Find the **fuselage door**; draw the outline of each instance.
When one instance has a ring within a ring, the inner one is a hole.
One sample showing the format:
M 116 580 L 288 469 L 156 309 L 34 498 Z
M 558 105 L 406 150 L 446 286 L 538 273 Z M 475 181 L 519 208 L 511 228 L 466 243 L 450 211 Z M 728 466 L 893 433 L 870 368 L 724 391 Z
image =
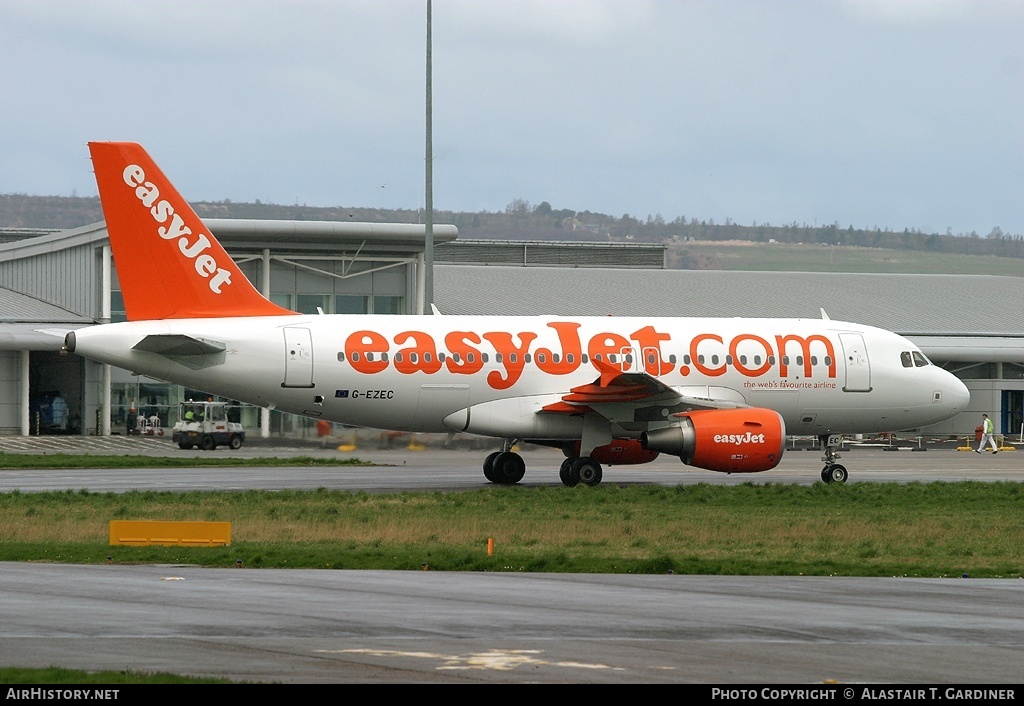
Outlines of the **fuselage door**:
M 625 347 L 620 350 L 618 357 L 617 366 L 625 373 L 639 372 L 642 368 L 635 349 L 631 347 Z
M 844 353 L 846 376 L 846 381 L 843 390 L 849 392 L 867 392 L 871 390 L 871 377 L 869 360 L 863 336 L 858 333 L 840 333 L 839 336 Z
M 313 388 L 313 358 L 311 336 L 309 329 L 297 327 L 284 327 L 285 351 L 285 373 L 282 387 Z

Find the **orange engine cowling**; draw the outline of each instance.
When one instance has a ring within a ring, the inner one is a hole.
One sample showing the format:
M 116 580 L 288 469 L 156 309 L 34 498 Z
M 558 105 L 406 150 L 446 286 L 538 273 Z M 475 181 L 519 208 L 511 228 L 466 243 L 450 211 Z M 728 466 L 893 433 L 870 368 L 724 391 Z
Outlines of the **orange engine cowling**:
M 709 470 L 732 473 L 757 472 L 769 470 L 777 466 L 783 455 L 785 444 L 785 423 L 781 416 L 773 410 L 762 408 L 745 408 L 739 409 L 694 411 L 679 415 L 681 420 L 671 426 L 644 432 L 641 436 L 640 442 L 643 448 L 679 456 L 684 463 Z
M 617 439 L 608 444 L 594 449 L 590 456 L 601 464 L 610 465 L 636 465 L 650 462 L 656 459 L 659 455 L 658 451 L 643 448 L 638 440 L 632 439 Z M 573 455 L 580 456 L 581 441 L 576 441 L 573 448 Z

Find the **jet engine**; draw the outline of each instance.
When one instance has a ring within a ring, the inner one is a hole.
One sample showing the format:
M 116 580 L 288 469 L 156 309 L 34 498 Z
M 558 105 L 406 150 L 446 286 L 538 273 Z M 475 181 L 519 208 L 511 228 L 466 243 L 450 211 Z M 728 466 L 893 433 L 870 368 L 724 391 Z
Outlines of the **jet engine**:
M 642 448 L 679 456 L 685 464 L 709 470 L 731 473 L 761 472 L 776 467 L 783 456 L 785 441 L 785 424 L 783 418 L 773 410 L 762 408 L 741 408 L 743 409 L 700 410 L 680 414 L 678 421 L 669 426 L 644 432 L 640 438 Z

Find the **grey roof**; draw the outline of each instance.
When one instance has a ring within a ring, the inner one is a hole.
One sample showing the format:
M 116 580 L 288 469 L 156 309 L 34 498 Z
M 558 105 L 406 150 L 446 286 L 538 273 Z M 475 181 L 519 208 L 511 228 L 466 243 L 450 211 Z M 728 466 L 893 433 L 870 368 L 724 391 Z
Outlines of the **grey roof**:
M 501 240 L 467 239 L 461 238 L 440 245 L 435 252 L 435 262 L 484 265 L 584 267 L 661 269 L 665 266 L 666 244 L 563 241 Z
M 317 221 L 300 221 L 205 218 L 203 222 L 228 250 L 238 250 L 246 247 L 261 248 L 273 243 L 276 248 L 285 243 L 290 249 L 334 252 L 342 248 L 350 247 L 361 252 L 387 252 L 394 255 L 424 252 L 426 225 L 383 223 Z M 435 243 L 439 245 L 457 239 L 458 232 L 454 225 L 434 224 L 432 230 Z
M 1024 336 L 1024 278 L 981 275 L 947 275 L 796 273 L 670 270 L 565 269 L 561 268 L 436 265 L 436 304 L 442 313 L 501 315 L 598 315 L 820 318 L 823 308 L 830 318 L 873 325 L 903 334 L 945 335 Z
M 363 254 L 385 252 L 389 254 L 406 256 L 424 251 L 425 226 L 421 224 L 388 224 L 355 222 L 293 221 L 207 218 L 202 221 L 229 251 L 261 249 L 271 244 L 278 248 L 302 251 L 335 253 L 344 248 L 350 248 Z M 108 237 L 105 220 L 75 229 L 47 233 L 36 237 L 0 242 L 0 262 L 19 259 L 71 248 L 81 244 L 106 242 Z M 458 232 L 455 226 L 436 223 L 433 227 L 435 244 L 444 244 L 457 238 Z
M 50 324 L 57 323 L 80 324 L 95 323 L 92 319 L 70 311 L 45 301 L 11 289 L 0 287 L 0 323 L 6 324 L 21 323 L 41 323 Z
M 67 331 L 94 324 L 93 320 L 44 301 L 10 289 L 0 287 L 0 350 L 59 350 L 63 344 L 64 336 Z

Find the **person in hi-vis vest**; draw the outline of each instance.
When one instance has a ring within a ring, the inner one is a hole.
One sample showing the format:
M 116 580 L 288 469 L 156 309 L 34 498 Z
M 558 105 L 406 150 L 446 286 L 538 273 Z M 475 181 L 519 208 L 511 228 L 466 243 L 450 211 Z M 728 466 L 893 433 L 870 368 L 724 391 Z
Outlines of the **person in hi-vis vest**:
M 993 453 L 998 453 L 998 449 L 993 435 L 994 429 L 992 420 L 984 413 L 981 428 L 981 437 L 978 449 L 975 449 L 975 452 L 980 454 L 987 444 L 991 444 Z

